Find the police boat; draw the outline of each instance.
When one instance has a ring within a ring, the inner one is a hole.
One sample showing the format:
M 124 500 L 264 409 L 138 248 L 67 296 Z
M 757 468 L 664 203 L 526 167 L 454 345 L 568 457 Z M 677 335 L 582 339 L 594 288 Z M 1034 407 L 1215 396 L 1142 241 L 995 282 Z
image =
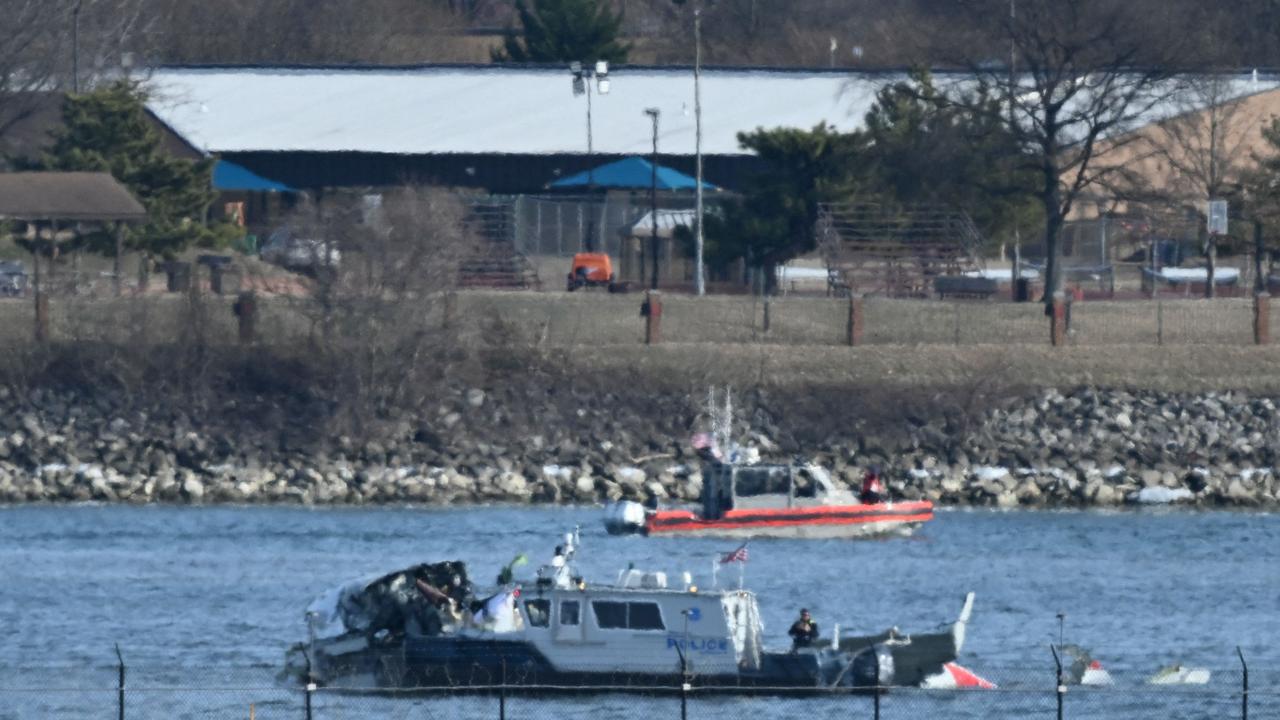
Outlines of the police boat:
M 511 581 L 483 591 L 472 584 L 462 562 L 429 563 L 350 582 L 317 597 L 306 609 L 307 639 L 289 650 L 283 675 L 295 681 L 356 690 L 401 689 L 541 690 L 568 687 L 607 690 L 679 688 L 682 680 L 695 687 L 732 692 L 782 693 L 800 689 L 838 689 L 925 685 L 961 652 L 974 598 L 970 592 L 957 619 L 932 633 L 903 634 L 896 627 L 874 635 L 859 636 L 835 631 L 806 647 L 768 649 L 756 595 L 747 589 L 700 589 L 686 572 L 674 583 L 663 573 L 627 568 L 610 584 L 589 582 L 576 572 L 572 561 L 578 546 L 576 533 L 567 536 L 553 561 L 527 580 Z M 512 580 L 510 565 L 499 579 Z

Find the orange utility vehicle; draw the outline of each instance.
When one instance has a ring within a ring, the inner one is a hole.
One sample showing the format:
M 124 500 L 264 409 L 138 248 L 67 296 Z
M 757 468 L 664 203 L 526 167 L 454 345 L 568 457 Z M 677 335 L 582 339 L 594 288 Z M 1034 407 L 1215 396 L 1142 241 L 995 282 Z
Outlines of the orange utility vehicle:
M 580 288 L 591 287 L 607 287 L 610 292 L 617 292 L 620 288 L 615 282 L 615 278 L 610 257 L 605 253 L 588 253 L 576 253 L 572 260 L 571 268 L 567 278 L 567 291 L 572 292 Z

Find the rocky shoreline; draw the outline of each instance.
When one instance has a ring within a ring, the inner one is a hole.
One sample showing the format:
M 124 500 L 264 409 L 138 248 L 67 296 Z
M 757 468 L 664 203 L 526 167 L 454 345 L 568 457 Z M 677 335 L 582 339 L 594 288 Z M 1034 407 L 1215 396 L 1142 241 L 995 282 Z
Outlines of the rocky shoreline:
M 167 404 L 144 408 L 109 393 L 0 388 L 0 504 L 77 502 L 207 504 L 221 503 L 346 504 L 593 503 L 612 498 L 690 500 L 700 492 L 701 479 L 687 445 L 690 431 L 702 422 L 686 397 L 613 397 L 603 403 L 527 388 L 441 390 L 438 404 L 414 417 L 384 422 L 371 440 L 324 432 L 322 420 L 297 416 L 260 398 L 242 398 L 201 413 Z M 1280 400 L 1234 392 L 1177 395 L 1081 387 L 1065 392 L 1046 390 L 1001 400 L 964 421 L 906 416 L 885 427 L 852 426 L 758 395 L 743 419 L 743 439 L 766 457 L 803 457 L 825 465 L 839 482 L 855 486 L 867 465 L 880 465 L 891 494 L 902 499 L 929 498 L 942 505 L 1053 508 L 1172 502 L 1204 507 L 1274 507 L 1280 503 Z

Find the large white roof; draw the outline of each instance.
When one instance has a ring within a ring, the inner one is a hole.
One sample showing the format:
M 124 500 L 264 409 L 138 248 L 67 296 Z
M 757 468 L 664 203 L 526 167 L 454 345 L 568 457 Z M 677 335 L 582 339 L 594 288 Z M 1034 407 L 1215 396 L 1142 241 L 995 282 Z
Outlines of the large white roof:
M 586 152 L 586 97 L 573 95 L 569 69 L 488 66 L 440 67 L 393 69 L 159 68 L 150 75 L 151 110 L 193 144 L 209 152 L 294 151 L 424 154 L 553 154 Z M 743 155 L 735 135 L 761 127 L 811 128 L 824 121 L 845 131 L 859 128 L 878 88 L 903 74 L 852 75 L 835 71 L 705 70 L 702 79 L 703 153 L 715 155 Z M 691 70 L 619 67 L 610 72 L 610 93 L 592 97 L 594 151 L 614 155 L 648 154 L 651 150 L 651 120 L 643 111 L 651 106 L 660 109 L 659 152 L 670 155 L 695 154 L 694 82 Z
M 573 95 L 569 68 L 478 65 L 398 68 L 274 68 L 268 67 L 158 68 L 149 76 L 150 109 L 192 144 L 208 152 L 287 151 L 417 154 L 585 154 L 587 98 Z M 905 79 L 905 73 L 850 73 L 846 71 L 743 69 L 705 69 L 702 78 L 703 153 L 710 155 L 745 155 L 736 138 L 739 132 L 778 127 L 811 128 L 824 121 L 843 131 L 859 129 L 881 86 Z M 610 72 L 610 93 L 592 97 L 594 150 L 603 155 L 644 155 L 651 152 L 651 122 L 644 109 L 659 108 L 659 152 L 668 156 L 695 154 L 694 82 L 691 68 L 620 67 Z M 1275 89 L 1279 84 L 1275 75 L 1233 74 L 1225 98 Z M 1167 99 L 1144 113 L 1143 124 L 1185 111 L 1185 105 Z M 971 83 L 970 76 L 949 75 L 950 83 Z

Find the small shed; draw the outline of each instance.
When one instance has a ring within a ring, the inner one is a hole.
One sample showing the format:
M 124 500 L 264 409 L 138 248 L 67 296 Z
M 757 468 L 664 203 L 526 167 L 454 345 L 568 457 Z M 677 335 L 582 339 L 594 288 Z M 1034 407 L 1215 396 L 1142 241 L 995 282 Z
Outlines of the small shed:
M 16 173 L 0 173 L 0 220 L 25 222 L 38 238 L 47 235 L 56 254 L 59 229 L 94 224 L 111 227 L 116 240 L 114 275 L 118 294 L 120 289 L 123 223 L 144 221 L 146 217 L 146 209 L 127 189 L 108 173 L 88 172 L 20 172 Z M 46 339 L 48 330 L 48 312 L 47 299 L 40 286 L 40 257 L 38 253 L 33 256 L 36 315 L 36 340 Z

